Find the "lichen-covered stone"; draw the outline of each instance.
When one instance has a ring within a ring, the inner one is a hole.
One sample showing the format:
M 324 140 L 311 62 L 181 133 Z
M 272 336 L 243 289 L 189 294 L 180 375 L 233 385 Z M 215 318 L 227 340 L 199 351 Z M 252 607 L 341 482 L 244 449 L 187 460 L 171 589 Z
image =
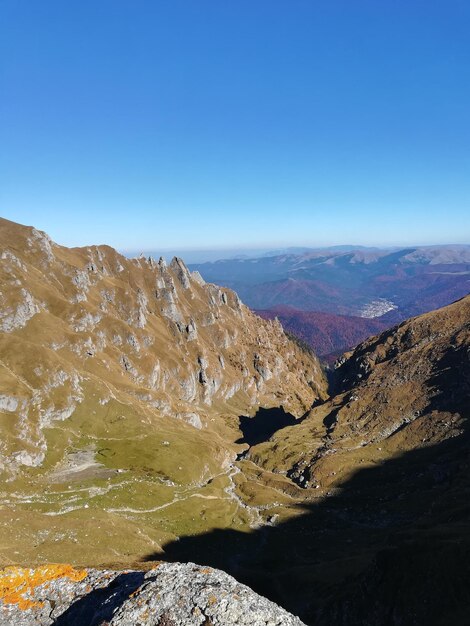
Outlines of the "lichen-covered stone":
M 72 626 L 128 626 L 132 625 L 149 626 L 302 626 L 301 620 L 267 599 L 260 596 L 222 571 L 192 564 L 165 563 L 149 571 L 123 571 L 77 570 L 67 565 L 51 565 L 36 569 L 8 568 L 0 573 L 0 626 Z

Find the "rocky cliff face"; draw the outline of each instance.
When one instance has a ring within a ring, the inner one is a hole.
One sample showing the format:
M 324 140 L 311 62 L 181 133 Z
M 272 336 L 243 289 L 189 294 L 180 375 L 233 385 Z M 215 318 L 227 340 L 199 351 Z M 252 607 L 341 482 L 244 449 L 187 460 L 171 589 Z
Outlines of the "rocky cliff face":
M 238 490 L 247 478 L 235 461 L 240 445 L 239 415 L 253 415 L 259 407 L 281 407 L 299 417 L 326 394 L 326 384 L 317 359 L 287 339 L 279 323 L 261 320 L 245 307 L 234 292 L 204 282 L 197 272 L 189 272 L 182 260 L 127 259 L 105 245 L 70 250 L 55 244 L 41 231 L 0 220 L 0 470 L 3 480 L 0 523 L 5 525 L 7 549 L 0 556 L 5 561 L 82 560 L 84 548 L 88 563 L 128 562 L 157 548 L 174 537 L 222 526 L 251 527 L 265 522 L 270 513 L 252 508 Z
M 190 564 L 163 564 L 147 572 L 137 571 L 120 571 L 78 570 L 66 565 L 51 565 L 32 570 L 17 568 L 9 568 L 0 572 L 0 626 L 34 626 L 69 626 L 73 624 L 84 626 L 128 626 L 132 625 L 149 626 L 267 626 L 303 626 L 301 621 L 278 606 L 255 593 L 223 572 Z
M 2 286 L 0 316 L 1 346 L 3 366 L 1 407 L 10 417 L 10 425 L 15 435 L 3 449 L 3 468 L 7 471 L 22 465 L 40 466 L 48 452 L 44 430 L 74 414 L 78 407 L 90 398 L 86 385 L 96 388 L 96 404 L 106 405 L 111 399 L 136 406 L 149 418 L 153 414 L 176 418 L 200 430 L 209 426 L 211 409 L 214 405 L 230 403 L 245 412 L 261 406 L 282 405 L 299 416 L 324 392 L 324 384 L 318 362 L 303 353 L 286 338 L 279 324 L 263 322 L 249 311 L 232 291 L 204 283 L 197 273 L 190 273 L 181 259 L 176 258 L 167 266 L 164 260 L 142 259 L 128 260 L 106 246 L 69 250 L 54 244 L 44 233 L 4 221 L 0 223 L 1 260 L 0 265 Z

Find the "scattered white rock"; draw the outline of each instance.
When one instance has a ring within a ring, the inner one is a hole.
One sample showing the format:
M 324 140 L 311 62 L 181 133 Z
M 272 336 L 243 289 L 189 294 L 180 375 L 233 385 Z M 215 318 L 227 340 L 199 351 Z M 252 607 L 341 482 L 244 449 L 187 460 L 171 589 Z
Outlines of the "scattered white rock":
M 11 412 L 15 412 L 18 407 L 18 401 L 15 397 L 6 395 L 0 395 L 0 411 Z
M 35 315 L 40 312 L 40 308 L 30 292 L 23 288 L 22 287 L 20 294 L 22 298 L 22 302 L 17 305 L 15 309 L 7 308 L 0 309 L 0 330 L 4 332 L 12 332 L 25 326 L 30 319 Z

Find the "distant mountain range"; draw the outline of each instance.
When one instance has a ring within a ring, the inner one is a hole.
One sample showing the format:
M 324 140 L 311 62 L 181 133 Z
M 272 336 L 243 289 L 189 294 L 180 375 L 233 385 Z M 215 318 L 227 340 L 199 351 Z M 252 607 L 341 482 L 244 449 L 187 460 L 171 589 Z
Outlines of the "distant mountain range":
M 299 246 L 292 246 L 280 248 L 233 248 L 205 249 L 167 248 L 151 249 L 147 248 L 136 250 L 119 250 L 123 255 L 129 258 L 133 258 L 140 256 L 159 258 L 161 256 L 169 262 L 174 256 L 184 258 L 186 263 L 191 264 L 213 262 L 224 260 L 242 260 L 293 254 L 298 255 L 321 250 L 324 252 L 348 252 L 354 250 L 378 250 L 374 248 L 362 246 L 342 245 L 338 245 L 321 248 L 315 248 Z
M 467 294 L 470 289 L 470 245 L 450 245 L 407 248 L 392 251 L 388 249 L 314 250 L 297 254 L 284 254 L 273 256 L 226 260 L 193 265 L 191 269 L 197 269 L 206 280 L 235 289 L 245 303 L 256 309 L 268 309 L 277 305 L 289 305 L 305 311 L 320 311 L 337 314 L 373 318 L 388 314 L 388 321 L 393 322 L 439 307 Z
M 320 355 L 331 361 L 340 353 L 368 337 L 408 318 L 448 304 L 470 293 L 470 245 L 445 245 L 396 249 L 387 249 L 341 246 L 327 249 L 305 250 L 241 259 L 234 259 L 191 265 L 192 269 L 199 271 L 205 280 L 232 288 L 239 293 L 243 301 L 265 318 L 270 319 L 278 317 L 286 329 L 301 338 Z

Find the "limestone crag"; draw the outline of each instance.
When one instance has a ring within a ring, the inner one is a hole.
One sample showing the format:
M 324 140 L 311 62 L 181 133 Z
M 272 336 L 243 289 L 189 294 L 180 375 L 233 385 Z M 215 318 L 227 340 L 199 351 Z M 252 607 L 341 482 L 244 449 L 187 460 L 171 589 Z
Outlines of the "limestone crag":
M 281 407 L 300 418 L 315 401 L 326 396 L 326 382 L 317 359 L 288 339 L 277 321 L 263 321 L 242 304 L 235 292 L 204 282 L 198 274 L 191 273 L 181 259 L 126 258 L 107 246 L 70 249 L 54 244 L 45 233 L 0 219 L 0 494 L 1 564 L 24 563 L 30 565 L 64 561 L 104 567 L 127 567 L 137 565 L 149 554 L 163 554 L 165 545 L 179 538 L 221 528 L 251 530 L 268 524 L 273 514 L 286 518 L 295 512 L 296 501 L 278 491 L 280 478 L 272 476 L 272 503 L 265 501 L 267 473 L 260 476 L 250 464 L 237 459 L 246 448 L 240 428 L 240 416 L 253 416 L 260 410 Z
M 134 624 L 145 626 L 303 626 L 301 621 L 269 600 L 265 599 L 220 570 L 188 564 L 163 564 L 149 571 L 122 571 L 78 570 L 65 566 L 44 566 L 35 570 L 13 568 L 0 572 L 0 626 L 48 626 L 53 624 L 60 626 L 75 624 L 82 626 L 127 626 Z
M 85 399 L 104 404 L 113 399 L 124 405 L 132 403 L 149 419 L 156 414 L 184 420 L 189 414 L 188 424 L 196 428 L 209 427 L 213 404 L 230 403 L 229 413 L 254 412 L 258 406 L 283 406 L 298 416 L 303 414 L 314 400 L 325 395 L 325 383 L 317 359 L 304 353 L 286 337 L 279 323 L 263 321 L 249 311 L 232 291 L 205 283 L 197 273 L 192 274 L 181 259 L 175 257 L 169 265 L 162 259 L 141 258 L 129 260 L 107 246 L 69 249 L 56 245 L 41 231 L 0 220 L 0 274 L 2 287 L 0 294 L 0 346 L 2 358 L 1 383 L 5 409 L 9 415 L 9 436 L 4 438 L 0 452 L 0 468 L 12 475 L 22 466 L 41 466 L 48 451 L 44 429 L 71 416 Z M 83 392 L 86 387 L 93 387 L 93 394 Z

